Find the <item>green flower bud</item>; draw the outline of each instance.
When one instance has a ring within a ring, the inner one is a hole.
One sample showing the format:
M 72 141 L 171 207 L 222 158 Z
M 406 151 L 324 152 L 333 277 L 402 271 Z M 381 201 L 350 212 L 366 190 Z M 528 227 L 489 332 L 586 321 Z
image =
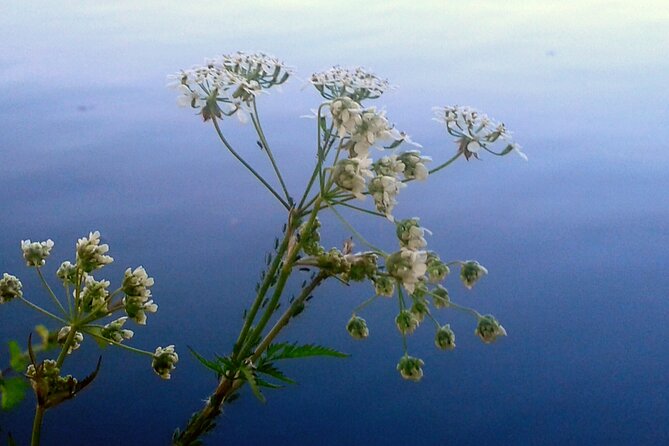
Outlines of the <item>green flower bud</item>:
M 407 310 L 402 310 L 397 316 L 395 320 L 396 325 L 399 331 L 403 334 L 409 334 L 413 333 L 418 326 L 419 326 L 420 322 L 417 318 L 411 311 Z
M 415 381 L 419 381 L 423 376 L 422 365 L 423 367 L 424 363 L 421 359 L 405 355 L 400 360 L 397 365 L 397 369 L 400 373 L 403 378 L 407 380 Z
M 415 285 L 414 291 L 410 295 L 415 299 L 422 299 L 427 295 L 429 291 L 427 287 L 427 285 L 424 279 L 425 278 L 420 278 L 418 282 Z
M 316 218 L 310 232 L 306 232 L 306 223 L 302 224 L 298 230 L 303 251 L 308 255 L 313 256 L 318 256 L 323 254 L 326 252 L 320 243 L 320 234 L 318 230 L 321 226 L 321 224 L 318 218 Z
M 410 311 L 419 322 L 423 321 L 426 315 L 430 314 L 428 303 L 425 299 L 421 298 L 422 299 L 415 299 L 412 306 Z
M 18 278 L 14 276 L 7 273 L 3 273 L 3 277 L 0 281 L 0 304 L 8 302 L 12 300 L 17 297 L 21 298 L 23 296 L 22 291 L 22 284 Z
M 366 339 L 369 335 L 369 331 L 366 322 L 363 318 L 353 315 L 347 324 L 346 328 L 348 332 L 354 339 L 361 340 Z
M 178 354 L 175 352 L 174 345 L 170 345 L 164 348 L 157 347 L 152 360 L 152 367 L 155 373 L 159 375 L 163 379 L 170 379 L 171 376 L 170 372 L 175 369 L 175 364 L 179 361 Z
M 447 289 L 440 285 L 437 285 L 435 289 L 433 290 L 432 294 L 432 298 L 434 306 L 436 309 L 447 308 L 450 304 L 450 298 Z
M 427 244 L 424 235 L 426 230 L 420 226 L 418 218 L 414 217 L 414 218 L 402 220 L 396 223 L 396 234 L 402 247 L 414 250 L 424 248 Z
M 56 272 L 57 277 L 62 281 L 64 285 L 70 285 L 75 284 L 76 280 L 77 273 L 77 269 L 75 265 L 68 261 L 63 261 Z
M 467 261 L 462 264 L 460 276 L 461 279 L 466 288 L 471 289 L 478 280 L 484 275 L 488 273 L 487 269 L 485 268 L 476 261 Z
M 394 295 L 395 287 L 395 283 L 394 279 L 388 276 L 377 276 L 372 279 L 374 286 L 375 292 L 377 296 L 391 297 Z
M 442 350 L 451 350 L 455 348 L 455 335 L 448 323 L 438 329 L 435 336 L 435 343 L 436 347 Z
M 427 267 L 427 271 L 426 273 L 429 281 L 434 284 L 438 283 L 444 280 L 446 276 L 451 272 L 448 266 L 440 260 L 439 256 L 432 252 L 428 252 L 427 262 L 426 263 Z
M 332 248 L 331 250 L 317 258 L 317 264 L 320 269 L 333 275 L 345 274 L 350 271 L 351 265 L 346 256 L 342 254 L 342 252 L 335 248 Z
M 345 256 L 350 263 L 350 271 L 345 275 L 344 280 L 361 281 L 375 276 L 377 272 L 377 256 L 372 253 L 357 253 L 359 254 Z
M 487 344 L 494 342 L 498 337 L 507 335 L 506 331 L 502 325 L 491 315 L 486 315 L 479 318 L 475 333 L 476 335 L 480 337 L 483 342 Z

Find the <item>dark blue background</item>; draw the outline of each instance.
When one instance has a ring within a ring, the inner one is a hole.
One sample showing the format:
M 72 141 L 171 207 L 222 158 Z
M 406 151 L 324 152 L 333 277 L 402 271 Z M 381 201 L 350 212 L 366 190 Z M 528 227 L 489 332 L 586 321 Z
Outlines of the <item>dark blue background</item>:
M 322 287 L 300 320 L 286 330 L 283 339 L 322 343 L 352 354 L 347 360 L 317 359 L 288 364 L 285 369 L 300 385 L 271 393 L 263 406 L 247 392 L 226 410 L 209 444 L 660 444 L 669 442 L 669 346 L 666 327 L 669 291 L 669 185 L 667 63 L 667 9 L 663 2 L 533 2 L 472 2 L 467 4 L 358 2 L 223 5 L 216 2 L 187 5 L 159 2 L 88 3 L 8 2 L 0 13 L 0 123 L 0 270 L 20 276 L 28 298 L 50 305 L 39 284 L 22 263 L 19 240 L 52 238 L 56 244 L 47 271 L 51 277 L 61 260 L 72 259 L 76 238 L 100 229 L 116 261 L 102 275 L 117 285 L 125 267 L 143 265 L 155 280 L 154 294 L 160 310 L 136 331 L 132 344 L 150 350 L 174 342 L 182 358 L 169 383 L 152 374 L 147 358 L 112 349 L 105 351 L 102 373 L 89 390 L 45 416 L 44 444 L 164 444 L 214 386 L 216 381 L 186 352 L 189 345 L 204 354 L 227 353 L 241 325 L 241 315 L 283 219 L 281 208 L 226 154 L 209 125 L 174 105 L 175 93 L 164 89 L 165 75 L 210 56 L 239 49 L 264 49 L 298 66 L 298 79 L 260 102 L 268 138 L 294 192 L 303 186 L 314 159 L 314 121 L 298 118 L 319 104 L 319 97 L 299 79 L 333 64 L 368 65 L 402 87 L 380 99 L 390 119 L 420 142 L 437 163 L 456 149 L 441 127 L 430 120 L 433 105 L 470 104 L 506 122 L 531 159 L 527 163 L 516 157 L 457 163 L 439 175 L 402 191 L 397 217 L 418 216 L 434 233 L 428 245 L 448 259 L 477 259 L 491 271 L 470 293 L 449 278 L 453 299 L 499 317 L 510 336 L 486 347 L 473 335 L 474 321 L 466 315 L 442 310 L 438 317 L 456 330 L 458 349 L 444 354 L 433 347 L 433 330 L 427 323 L 409 339 L 410 353 L 425 359 L 425 377 L 419 385 L 402 380 L 394 368 L 403 350 L 393 321 L 397 305 L 384 299 L 364 312 L 372 333 L 366 342 L 353 342 L 343 329 L 352 309 L 371 294 L 369 285 L 346 288 L 335 282 Z M 0 307 L 0 340 L 25 339 L 38 318 L 17 302 Z M 26 445 L 32 418 L 31 398 L 16 411 L 0 414 L 0 426 Z M 242 153 L 270 173 L 252 138 L 252 128 L 230 121 L 223 128 Z M 395 249 L 390 224 L 358 215 L 355 225 L 378 246 Z M 81 377 L 92 369 L 99 353 L 95 345 L 85 344 L 66 370 Z M 335 219 L 324 217 L 324 244 L 337 246 L 348 235 Z

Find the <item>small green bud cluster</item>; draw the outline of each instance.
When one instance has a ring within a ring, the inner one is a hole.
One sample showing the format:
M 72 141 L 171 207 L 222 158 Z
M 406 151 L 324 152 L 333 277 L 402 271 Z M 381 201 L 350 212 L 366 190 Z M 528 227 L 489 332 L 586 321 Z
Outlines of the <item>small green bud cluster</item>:
M 400 153 L 398 159 L 406 166 L 403 172 L 406 179 L 415 179 L 421 181 L 427 179 L 429 172 L 425 164 L 433 160 L 429 157 L 421 156 L 419 151 L 414 150 Z
M 44 407 L 52 407 L 67 399 L 71 398 L 77 392 L 77 380 L 70 375 L 64 376 L 60 376 L 60 369 L 57 365 L 56 361 L 48 359 L 37 365 L 33 364 L 28 365 L 26 375 L 30 382 L 37 396 L 38 402 Z
M 427 276 L 430 283 L 436 284 L 444 280 L 446 276 L 450 273 L 450 269 L 445 263 L 441 261 L 438 255 L 435 252 L 431 251 L 427 255 L 427 259 L 426 263 L 427 267 Z
M 377 275 L 377 255 L 370 252 L 364 252 L 362 253 L 350 254 L 345 257 L 350 266 L 349 270 L 342 275 L 342 279 L 345 281 L 362 281 L 366 279 L 371 279 Z
M 323 255 L 325 251 L 323 247 L 320 243 L 320 234 L 318 230 L 321 226 L 320 220 L 316 218 L 310 232 L 306 231 L 307 224 L 303 223 L 298 230 L 304 253 L 311 256 L 318 256 Z
M 479 318 L 475 333 L 484 343 L 488 344 L 496 341 L 498 337 L 507 335 L 507 333 L 503 326 L 491 315 L 486 315 Z
M 366 339 L 369 335 L 369 330 L 366 322 L 363 318 L 359 317 L 354 314 L 351 318 L 347 324 L 346 328 L 351 337 L 357 340 L 361 340 Z
M 17 297 L 20 298 L 23 296 L 22 289 L 22 284 L 18 278 L 14 276 L 7 273 L 3 273 L 3 277 L 0 281 L 0 304 L 2 304 L 10 301 Z
M 174 345 L 170 345 L 164 348 L 160 347 L 156 348 L 153 358 L 152 365 L 154 372 L 164 379 L 171 379 L 171 371 L 175 369 L 175 366 L 179 359 L 177 353 L 175 352 Z
M 406 355 L 400 359 L 397 365 L 397 369 L 402 377 L 407 380 L 416 381 L 416 382 L 421 380 L 423 376 L 423 372 L 422 368 L 425 363 L 421 359 Z
M 435 344 L 439 349 L 444 350 L 451 350 L 455 348 L 455 335 L 448 323 L 438 329 L 435 336 Z
M 460 277 L 462 281 L 466 288 L 471 289 L 475 284 L 478 280 L 488 273 L 487 269 L 485 268 L 476 261 L 470 260 L 463 263 L 461 267 Z

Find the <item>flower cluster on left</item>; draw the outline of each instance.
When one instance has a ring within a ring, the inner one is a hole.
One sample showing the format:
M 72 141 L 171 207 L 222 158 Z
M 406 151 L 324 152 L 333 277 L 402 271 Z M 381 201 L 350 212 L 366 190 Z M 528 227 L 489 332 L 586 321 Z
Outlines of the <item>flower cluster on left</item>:
M 33 441 L 39 437 L 39 429 L 44 411 L 71 398 L 94 380 L 100 365 L 100 361 L 92 374 L 81 380 L 61 374 L 64 362 L 79 347 L 86 337 L 92 338 L 101 346 L 110 345 L 151 357 L 153 372 L 167 380 L 179 359 L 173 345 L 156 348 L 155 353 L 129 346 L 124 342 L 133 338 L 134 332 L 125 326 L 128 319 L 139 325 L 146 325 L 147 313 L 156 313 L 158 306 L 153 302 L 151 290 L 154 282 L 142 266 L 127 269 L 119 287 L 113 291 L 109 289 L 111 282 L 94 276 L 99 270 L 113 262 L 113 258 L 108 255 L 109 247 L 101 242 L 100 233 L 96 231 L 76 241 L 75 260 L 62 262 L 55 273 L 63 290 L 62 297 L 58 297 L 43 275 L 42 268 L 51 254 L 54 244 L 52 240 L 36 242 L 29 240 L 21 240 L 21 249 L 27 266 L 34 268 L 54 308 L 48 309 L 24 296 L 23 283 L 16 277 L 4 272 L 0 281 L 0 305 L 18 300 L 59 325 L 57 329 L 50 332 L 42 327 L 38 331 L 43 341 L 40 345 L 34 346 L 30 335 L 26 351 L 16 350 L 12 353 L 12 368 L 16 370 L 19 363 L 36 396 L 36 427 L 33 431 Z M 59 352 L 56 358 L 37 360 L 38 354 L 54 348 Z M 3 398 L 11 389 L 2 386 Z M 0 384 L 8 381 L 0 373 Z

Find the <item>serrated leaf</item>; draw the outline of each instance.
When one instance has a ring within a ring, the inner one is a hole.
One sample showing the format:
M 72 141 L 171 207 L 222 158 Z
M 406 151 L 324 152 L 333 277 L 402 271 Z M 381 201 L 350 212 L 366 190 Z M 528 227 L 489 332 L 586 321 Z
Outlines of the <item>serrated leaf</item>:
M 257 379 L 253 373 L 245 365 L 239 369 L 254 394 L 263 404 L 267 401 L 264 396 L 260 390 L 258 386 Z
M 290 384 L 298 384 L 293 380 L 284 375 L 283 373 L 271 364 L 268 363 L 258 366 L 257 370 L 258 372 L 272 377 L 276 379 L 284 382 Z
M 25 370 L 28 362 L 26 357 L 22 350 L 16 341 L 11 341 L 7 344 L 9 345 L 10 361 L 10 367 L 15 371 L 22 374 Z
M 209 360 L 205 358 L 194 350 L 192 347 L 188 346 L 188 348 L 198 361 L 207 368 L 215 372 L 219 375 L 224 374 L 224 370 L 220 363 Z
M 0 407 L 4 410 L 10 410 L 19 404 L 24 399 L 26 391 L 29 387 L 28 385 L 22 377 L 14 377 L 12 378 L 4 379 L 0 385 L 1 398 L 0 399 Z
M 270 345 L 267 351 L 267 357 L 272 360 L 291 359 L 321 356 L 343 358 L 349 356 L 349 355 L 327 347 L 311 344 L 300 345 L 288 343 L 281 343 L 279 344 Z

